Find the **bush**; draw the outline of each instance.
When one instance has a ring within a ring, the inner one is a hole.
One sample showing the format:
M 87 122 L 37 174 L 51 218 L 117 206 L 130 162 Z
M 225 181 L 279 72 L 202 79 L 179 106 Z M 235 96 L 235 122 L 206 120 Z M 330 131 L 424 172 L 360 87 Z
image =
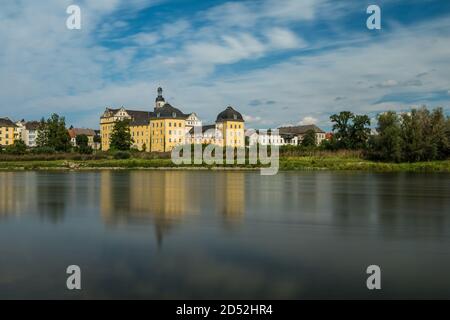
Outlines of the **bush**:
M 55 149 L 51 147 L 44 146 L 42 147 L 37 147 L 30 150 L 32 154 L 53 154 L 55 153 Z
M 131 156 L 130 152 L 124 151 L 116 151 L 114 155 L 114 159 L 121 160 L 127 159 L 131 158 Z
M 23 155 L 26 153 L 27 149 L 27 147 L 25 143 L 21 140 L 16 140 L 13 145 L 10 145 L 5 148 L 6 153 L 16 155 Z
M 81 146 L 76 148 L 76 151 L 81 154 L 92 154 L 93 152 L 93 151 L 92 147 L 88 146 Z

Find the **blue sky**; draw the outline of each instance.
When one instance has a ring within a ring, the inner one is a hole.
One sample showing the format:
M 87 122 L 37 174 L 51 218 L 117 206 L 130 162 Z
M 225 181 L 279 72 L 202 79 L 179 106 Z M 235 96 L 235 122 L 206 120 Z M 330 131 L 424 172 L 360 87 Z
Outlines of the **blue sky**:
M 330 0 L 250 0 L 246 1 L 192 0 L 71 0 L 23 1 L 3 0 L 0 12 L 0 96 L 1 116 L 31 120 L 46 117 L 55 112 L 65 116 L 69 125 L 98 128 L 99 117 L 106 106 L 124 106 L 131 109 L 152 110 L 157 86 L 163 86 L 166 100 L 186 113 L 195 112 L 206 122 L 213 122 L 216 115 L 228 105 L 233 105 L 246 116 L 247 127 L 261 128 L 314 123 L 326 129 L 330 128 L 329 115 L 344 109 L 367 114 L 373 118 L 380 112 L 387 110 L 404 110 L 425 104 L 431 107 L 443 106 L 450 113 L 450 1 L 441 0 L 338 1 Z M 367 30 L 366 25 L 368 4 L 378 4 L 382 10 L 382 30 Z M 81 7 L 82 30 L 66 29 L 66 9 L 72 3 Z

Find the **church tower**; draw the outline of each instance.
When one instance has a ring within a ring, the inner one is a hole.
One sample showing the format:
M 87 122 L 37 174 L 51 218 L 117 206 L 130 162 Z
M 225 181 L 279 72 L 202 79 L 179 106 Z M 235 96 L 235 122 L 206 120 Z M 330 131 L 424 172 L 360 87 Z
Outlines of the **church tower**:
M 157 90 L 158 95 L 155 102 L 155 109 L 158 109 L 165 105 L 165 100 L 163 96 L 162 97 L 163 90 L 160 86 Z

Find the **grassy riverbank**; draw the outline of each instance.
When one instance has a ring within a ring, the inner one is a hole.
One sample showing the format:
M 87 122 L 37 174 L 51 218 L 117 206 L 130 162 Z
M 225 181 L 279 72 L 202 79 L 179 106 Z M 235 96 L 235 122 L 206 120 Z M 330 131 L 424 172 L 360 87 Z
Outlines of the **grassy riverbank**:
M 393 163 L 375 162 L 362 159 L 358 157 L 334 156 L 299 156 L 295 157 L 281 157 L 279 167 L 281 171 L 329 170 L 347 170 L 364 171 L 387 172 L 450 172 L 450 160 L 441 161 L 410 163 Z M 219 166 L 213 167 L 205 165 L 195 166 L 191 165 L 177 166 L 169 159 L 136 159 L 135 158 L 122 160 L 110 159 L 88 160 L 71 160 L 23 161 L 0 161 L 0 170 L 86 170 L 109 169 L 215 169 L 258 169 L 257 165 L 241 165 Z

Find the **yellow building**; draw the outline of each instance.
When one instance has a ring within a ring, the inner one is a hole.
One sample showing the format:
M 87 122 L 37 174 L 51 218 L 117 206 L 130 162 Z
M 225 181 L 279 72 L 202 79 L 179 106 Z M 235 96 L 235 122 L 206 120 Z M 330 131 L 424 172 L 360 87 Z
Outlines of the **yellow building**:
M 186 140 L 185 127 L 188 115 L 184 114 L 178 109 L 167 103 L 161 107 L 157 107 L 152 115 L 150 120 L 151 134 L 151 152 L 169 152 L 177 145 L 185 144 Z
M 229 106 L 217 116 L 216 123 L 212 125 L 206 125 L 199 127 L 193 127 L 189 130 L 189 134 L 186 141 L 191 144 L 212 144 L 219 145 L 223 147 L 230 147 L 241 148 L 245 147 L 245 123 L 242 115 L 233 108 L 234 107 Z
M 230 106 L 222 112 L 217 116 L 216 123 L 216 130 L 219 131 L 222 138 L 222 146 L 226 146 L 242 148 L 245 147 L 245 123 L 242 115 Z
M 15 140 L 19 139 L 19 134 L 17 125 L 8 118 L 0 118 L 0 146 L 6 146 L 14 144 Z
M 133 142 L 133 147 L 134 147 L 140 150 L 150 151 L 150 120 L 151 112 L 143 111 L 127 110 L 123 107 L 118 109 L 107 108 L 101 117 L 100 122 L 100 130 L 102 150 L 106 151 L 110 149 L 110 141 L 114 126 L 117 121 L 130 120 L 130 131 Z
M 106 151 L 110 149 L 110 141 L 115 123 L 126 119 L 130 121 L 130 131 L 133 142 L 133 147 L 143 151 L 160 152 L 170 152 L 175 146 L 190 143 L 214 143 L 222 146 L 245 147 L 244 126 L 244 121 L 242 115 L 230 106 L 218 115 L 215 125 L 200 128 L 202 123 L 195 113 L 186 114 L 166 102 L 162 94 L 162 88 L 158 88 L 158 95 L 155 101 L 154 112 L 129 110 L 123 107 L 119 109 L 106 108 L 100 120 L 100 124 L 102 143 L 102 150 Z M 199 127 L 200 135 L 194 135 L 194 128 Z M 214 129 L 207 131 L 204 129 Z

